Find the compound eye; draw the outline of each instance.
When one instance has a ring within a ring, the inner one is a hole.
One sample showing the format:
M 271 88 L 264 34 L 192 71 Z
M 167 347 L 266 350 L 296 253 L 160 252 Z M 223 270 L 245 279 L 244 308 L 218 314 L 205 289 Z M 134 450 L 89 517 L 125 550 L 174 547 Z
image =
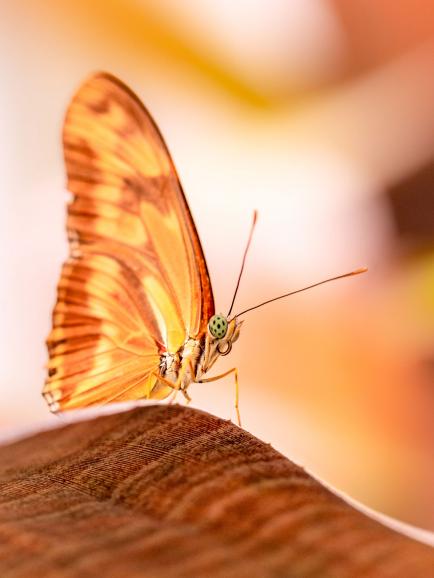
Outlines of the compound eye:
M 216 338 L 220 339 L 224 338 L 227 332 L 228 327 L 228 323 L 226 318 L 220 315 L 214 315 L 210 320 L 208 325 L 211 335 Z

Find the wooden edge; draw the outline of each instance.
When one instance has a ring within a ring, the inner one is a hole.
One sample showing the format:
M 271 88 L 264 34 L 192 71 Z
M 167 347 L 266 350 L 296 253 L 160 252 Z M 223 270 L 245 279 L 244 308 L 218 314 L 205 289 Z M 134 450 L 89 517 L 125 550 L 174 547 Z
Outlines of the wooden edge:
M 205 578 L 329 577 L 423 578 L 434 574 L 434 549 L 387 527 L 358 510 L 268 445 L 231 423 L 202 412 L 181 406 L 153 405 L 70 424 L 22 439 L 0 448 L 0 543 L 7 554 L 0 556 L 0 575 L 12 577 L 95 575 L 163 578 L 200 576 Z

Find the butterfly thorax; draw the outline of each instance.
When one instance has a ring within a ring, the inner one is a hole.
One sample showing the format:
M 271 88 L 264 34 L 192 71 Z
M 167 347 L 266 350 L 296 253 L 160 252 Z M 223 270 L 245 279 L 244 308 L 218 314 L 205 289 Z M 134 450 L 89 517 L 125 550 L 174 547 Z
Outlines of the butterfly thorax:
M 166 379 L 176 384 L 181 375 L 180 389 L 187 388 L 190 383 L 198 378 L 199 374 L 198 370 L 199 366 L 199 361 L 202 355 L 204 348 L 204 339 L 198 339 L 188 338 L 179 350 L 175 353 L 166 352 L 161 355 L 160 362 L 160 375 Z

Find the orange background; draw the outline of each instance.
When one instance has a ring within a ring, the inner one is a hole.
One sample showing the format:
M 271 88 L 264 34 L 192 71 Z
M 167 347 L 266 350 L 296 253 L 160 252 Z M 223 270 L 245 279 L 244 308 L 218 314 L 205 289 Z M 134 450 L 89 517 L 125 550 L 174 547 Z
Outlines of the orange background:
M 165 0 L 55 1 L 17 0 L 2 7 L 0 38 L 2 77 L 0 96 L 0 238 L 2 322 L 0 326 L 0 424 L 3 432 L 53 420 L 39 395 L 44 378 L 45 346 L 60 266 L 68 251 L 64 228 L 66 200 L 60 138 L 63 115 L 72 93 L 90 72 L 103 69 L 116 74 L 136 91 L 159 123 L 177 165 L 201 237 L 213 281 L 217 309 L 226 312 L 232 296 L 253 209 L 259 210 L 259 220 L 235 310 L 366 263 L 369 274 L 329 285 L 268 306 L 247 315 L 240 340 L 217 370 L 239 366 L 242 418 L 246 428 L 342 491 L 381 511 L 428 529 L 434 530 L 434 229 L 426 218 L 433 209 L 429 195 L 419 196 L 417 174 L 428 170 L 428 191 L 434 191 L 434 9 L 429 1 L 262 0 L 233 2 L 212 0 Z M 232 381 L 192 386 L 193 406 L 234 418 Z M 402 195 L 399 220 L 393 200 L 397 191 Z

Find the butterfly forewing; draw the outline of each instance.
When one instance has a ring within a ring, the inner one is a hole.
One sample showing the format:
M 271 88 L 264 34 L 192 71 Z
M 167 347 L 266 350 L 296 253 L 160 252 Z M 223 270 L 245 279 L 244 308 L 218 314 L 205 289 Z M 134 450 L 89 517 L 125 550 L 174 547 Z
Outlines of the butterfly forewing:
M 49 353 L 48 374 L 44 394 L 52 410 L 58 410 L 146 397 L 162 398 L 170 394 L 171 388 L 157 381 L 160 356 L 165 351 L 175 354 L 188 336 L 196 338 L 202 335 L 214 310 L 212 290 L 200 242 L 168 150 L 153 120 L 135 95 L 117 79 L 106 74 L 97 74 L 83 85 L 73 99 L 66 116 L 63 137 L 68 186 L 73 195 L 68 211 L 67 227 L 70 244 L 70 256 L 63 267 L 53 317 L 53 328 L 47 340 Z

